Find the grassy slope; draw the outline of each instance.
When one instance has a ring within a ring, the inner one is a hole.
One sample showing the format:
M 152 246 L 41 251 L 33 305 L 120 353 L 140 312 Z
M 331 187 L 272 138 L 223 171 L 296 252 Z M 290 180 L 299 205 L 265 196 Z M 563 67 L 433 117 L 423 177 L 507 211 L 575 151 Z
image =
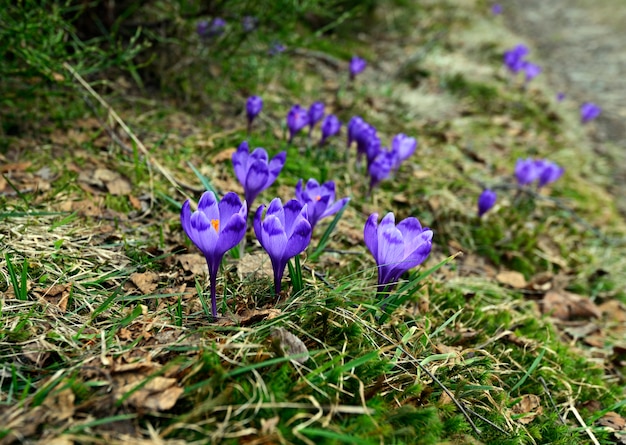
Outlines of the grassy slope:
M 501 51 L 519 42 L 472 2 L 450 5 L 440 2 L 418 2 L 378 11 L 367 34 L 346 42 L 346 35 L 309 40 L 308 49 L 240 68 L 245 75 L 256 75 L 266 107 L 249 140 L 273 153 L 285 148 L 281 125 L 290 105 L 322 100 L 345 121 L 357 113 L 376 126 L 387 142 L 399 131 L 419 138 L 419 152 L 369 199 L 365 197 L 367 181 L 354 167 L 353 151 L 345 159 L 343 138 L 325 149 L 307 148 L 304 135 L 288 151 L 287 167 L 275 185 L 258 199 L 260 204 L 276 196 L 290 200 L 298 178 L 335 179 L 339 196 L 351 195 L 351 203 L 333 236 L 332 251 L 304 264 L 305 288 L 296 295 L 290 290 L 275 304 L 268 275 L 254 273 L 265 259 L 249 232 L 247 261 L 226 260 L 220 282 L 222 321 L 209 322 L 195 288 L 207 291 L 204 276 L 192 272 L 199 255 L 181 231 L 175 203 L 184 200 L 151 163 L 110 143 L 99 123 L 87 118 L 58 129 L 52 110 L 33 140 L 12 141 L 6 159 L 33 162 L 23 172 L 12 175 L 16 187 L 32 184 L 44 165 L 51 169 L 50 189 L 3 196 L 0 232 L 7 254 L 0 264 L 8 286 L 3 292 L 0 339 L 2 392 L 0 444 L 21 436 L 50 443 L 55 436 L 86 443 L 138 443 L 158 437 L 164 443 L 222 441 L 234 443 L 589 443 L 569 408 L 575 407 L 589 426 L 604 413 L 590 407 L 622 412 L 623 383 L 613 347 L 624 333 L 624 322 L 607 311 L 592 332 L 601 343 L 591 348 L 582 333 L 591 320 L 558 324 L 540 311 L 542 292 L 508 287 L 495 277 L 496 271 L 520 271 L 529 282 L 539 275 L 549 278 L 547 287 L 575 292 L 600 303 L 624 304 L 624 226 L 605 190 L 607 161 L 595 157 L 585 129 L 578 126 L 573 106 L 555 104 L 553 93 L 539 79 L 525 92 L 500 68 Z M 246 136 L 239 104 L 246 98 L 227 83 L 210 87 L 210 116 L 190 116 L 153 99 L 127 100 L 123 91 L 108 98 L 160 161 L 197 200 L 201 186 L 186 162 L 193 164 L 220 190 L 242 191 L 232 176 L 228 153 Z M 372 212 L 394 211 L 399 219 L 413 214 L 436 231 L 435 244 L 427 269 L 461 249 L 464 253 L 431 275 L 382 325 L 373 314 L 375 267 L 361 240 L 364 220 Z M 567 174 L 540 196 L 517 195 L 510 187 L 515 159 L 529 156 L 546 156 L 565 166 Z M 281 326 L 304 340 L 312 358 L 301 366 L 280 356 L 272 339 Z M 134 185 L 129 195 L 114 196 L 95 180 L 97 167 L 119 172 Z M 475 218 L 475 201 L 483 185 L 502 186 L 497 207 L 481 222 Z M 345 61 L 354 50 L 373 62 L 352 87 L 346 84 Z M 526 395 L 538 395 L 542 412 L 528 424 L 511 408 Z M 478 436 L 428 370 L 461 402 L 482 434 Z M 340 62 L 341 70 L 315 56 L 317 50 Z M 609 442 L 611 434 L 593 425 L 594 436 Z M 16 271 L 17 293 L 10 281 L 8 261 Z M 567 426 L 561 424 L 557 415 L 567 413 Z M 311 247 L 324 231 L 319 227 Z M 601 237 L 587 226 L 600 227 Z

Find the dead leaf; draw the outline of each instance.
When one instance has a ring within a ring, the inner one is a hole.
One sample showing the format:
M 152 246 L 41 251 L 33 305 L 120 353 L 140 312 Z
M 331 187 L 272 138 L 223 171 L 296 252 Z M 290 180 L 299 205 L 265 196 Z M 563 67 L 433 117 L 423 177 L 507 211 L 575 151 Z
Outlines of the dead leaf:
M 300 354 L 304 354 L 306 355 L 291 360 L 295 361 L 303 365 L 309 358 L 309 355 L 307 347 L 299 338 L 282 327 L 280 327 L 271 329 L 270 337 L 272 341 L 272 345 L 276 353 L 280 356 L 290 356 Z
M 541 405 L 541 400 L 538 395 L 530 394 L 526 394 L 521 397 L 521 400 L 514 405 L 511 409 L 511 413 L 519 415 L 523 415 L 516 419 L 520 423 L 524 424 L 524 425 L 529 423 L 542 413 L 543 409 Z
M 552 288 L 552 284 L 553 274 L 550 272 L 542 272 L 533 276 L 528 284 L 528 288 L 535 291 L 539 291 L 544 292 L 549 290 Z
M 249 279 L 257 277 L 273 277 L 273 270 L 268 256 L 263 252 L 256 252 L 251 254 L 246 253 L 237 263 L 237 273 L 240 279 Z
M 142 374 L 123 373 L 113 377 L 117 384 L 115 391 L 116 400 L 120 400 L 130 392 L 133 392 L 124 401 L 125 405 L 157 411 L 165 411 L 171 409 L 185 390 L 177 385 L 177 379 L 173 378 L 167 378 L 158 376 L 153 378 Z
M 511 287 L 517 289 L 521 289 L 525 288 L 527 284 L 523 274 L 515 271 L 502 271 L 496 275 L 496 280 L 500 283 Z
M 68 302 L 72 287 L 72 283 L 65 284 L 57 284 L 50 287 L 46 289 L 37 288 L 32 291 L 48 303 L 53 305 L 57 307 L 61 312 L 66 312 Z
M 237 316 L 240 326 L 246 326 L 265 320 L 270 320 L 275 318 L 281 314 L 280 309 L 273 309 L 253 310 L 246 310 Z
M 587 298 L 576 294 L 561 290 L 562 291 L 553 291 L 547 292 L 541 302 L 541 308 L 543 313 L 564 321 L 580 318 L 584 319 L 601 317 L 601 313 L 597 306 Z
M 626 420 L 622 416 L 615 412 L 608 412 L 603 416 L 597 420 L 596 424 L 603 427 L 609 428 L 614 431 L 622 431 L 626 430 Z
M 626 309 L 625 305 L 621 302 L 617 300 L 608 300 L 600 305 L 599 309 L 606 318 L 617 322 L 622 323 L 626 322 Z
M 179 262 L 185 272 L 189 272 L 193 275 L 200 276 L 207 273 L 207 265 L 206 260 L 203 255 L 199 254 L 182 254 L 177 256 Z
M 43 405 L 49 410 L 49 416 L 48 418 L 56 421 L 60 421 L 68 419 L 74 415 L 75 409 L 74 403 L 75 399 L 75 396 L 73 392 L 70 388 L 66 388 L 58 392 L 53 393 L 44 399 Z
M 212 163 L 215 164 L 225 162 L 230 162 L 232 158 L 232 155 L 236 152 L 236 148 L 229 148 L 221 151 L 212 158 Z
M 156 272 L 150 271 L 145 272 L 141 273 L 136 272 L 130 275 L 130 279 L 133 284 L 141 291 L 143 295 L 151 294 L 157 289 L 160 277 Z

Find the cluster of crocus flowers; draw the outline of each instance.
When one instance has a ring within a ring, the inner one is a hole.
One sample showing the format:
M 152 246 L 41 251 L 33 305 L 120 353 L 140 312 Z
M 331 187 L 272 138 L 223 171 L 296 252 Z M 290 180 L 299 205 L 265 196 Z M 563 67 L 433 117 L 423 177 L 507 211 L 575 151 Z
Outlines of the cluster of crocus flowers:
M 588 122 L 597 118 L 601 113 L 601 108 L 595 104 L 590 102 L 582 103 L 580 110 L 581 122 L 584 124 Z
M 365 157 L 367 162 L 367 169 L 370 176 L 370 191 L 382 181 L 391 175 L 392 171 L 397 171 L 402 163 L 414 153 L 417 147 L 417 142 L 415 138 L 406 135 L 402 133 L 395 135 L 392 141 L 391 148 L 383 147 L 380 139 L 375 128 L 358 116 L 354 116 L 348 123 L 347 142 L 348 149 L 355 141 L 357 148 L 357 164 L 360 163 L 361 158 Z
M 343 198 L 335 202 L 335 185 L 334 181 L 329 181 L 320 185 L 315 179 L 309 179 L 304 187 L 302 179 L 300 179 L 296 186 L 295 193 L 297 201 L 307 205 L 307 218 L 312 228 L 316 226 L 317 222 L 321 219 L 335 214 L 348 203 L 349 199 L 348 197 Z
M 497 196 L 496 192 L 490 189 L 485 189 L 481 194 L 478 199 L 478 216 L 479 218 L 492 209 L 496 202 Z
M 183 204 L 180 218 L 183 229 L 187 235 L 203 254 L 207 262 L 210 284 L 212 317 L 217 318 L 216 289 L 216 279 L 223 256 L 229 250 L 239 244 L 245 235 L 246 230 L 247 206 L 245 202 L 242 203 L 238 195 L 232 192 L 228 193 L 218 202 L 213 192 L 207 191 L 201 197 L 196 211 L 191 211 L 189 199 Z
M 198 23 L 196 30 L 198 34 L 201 38 L 206 39 L 216 37 L 224 33 L 226 25 L 226 21 L 220 17 L 216 17 L 209 21 L 204 20 L 199 22 Z
M 249 151 L 249 144 L 245 141 L 239 145 L 237 150 L 232 156 L 233 167 L 237 178 L 244 188 L 245 199 L 249 207 L 251 207 L 258 194 L 273 184 L 284 165 L 286 160 L 286 152 L 281 152 L 276 155 L 270 160 L 267 152 L 264 148 L 258 147 L 251 154 Z
M 373 212 L 367 220 L 364 227 L 364 240 L 367 247 L 373 256 L 377 264 L 378 274 L 378 294 L 389 291 L 402 275 L 410 269 L 419 265 L 424 262 L 431 252 L 433 232 L 429 228 L 424 228 L 416 217 L 409 217 L 396 224 L 394 214 L 390 212 L 378 223 L 378 214 Z
M 525 73 L 526 82 L 529 82 L 541 73 L 541 67 L 527 60 L 526 57 L 529 53 L 529 48 L 522 44 L 519 44 L 513 48 L 504 52 L 504 63 L 511 73 L 515 75 L 522 71 Z
M 564 169 L 557 164 L 551 161 L 543 159 L 538 159 L 529 158 L 525 159 L 518 159 L 515 166 L 515 175 L 519 185 L 526 186 L 531 184 L 536 181 L 537 183 L 537 187 L 540 188 L 559 179 L 564 174 Z
M 349 70 L 350 80 L 352 80 L 366 68 L 367 62 L 363 59 L 355 55 L 351 59 L 349 65 Z
M 288 261 L 292 258 L 305 250 L 309 244 L 311 238 L 312 228 L 307 216 L 307 206 L 294 199 L 287 202 L 284 207 L 280 198 L 275 198 L 269 205 L 264 217 L 265 205 L 261 205 L 256 212 L 254 219 L 254 229 L 256 236 L 264 250 L 268 253 L 272 264 L 274 276 L 274 288 L 277 296 L 280 292 L 283 274 Z

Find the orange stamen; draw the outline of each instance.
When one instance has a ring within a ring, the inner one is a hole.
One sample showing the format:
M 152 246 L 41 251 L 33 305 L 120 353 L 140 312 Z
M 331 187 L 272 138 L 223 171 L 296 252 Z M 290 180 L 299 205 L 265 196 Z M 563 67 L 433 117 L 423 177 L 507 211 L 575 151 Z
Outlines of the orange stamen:
M 210 222 L 215 231 L 218 232 L 219 230 L 219 220 L 213 219 L 212 218 L 211 222 Z
M 321 200 L 321 196 L 319 195 L 318 194 L 315 198 L 316 201 L 320 201 Z

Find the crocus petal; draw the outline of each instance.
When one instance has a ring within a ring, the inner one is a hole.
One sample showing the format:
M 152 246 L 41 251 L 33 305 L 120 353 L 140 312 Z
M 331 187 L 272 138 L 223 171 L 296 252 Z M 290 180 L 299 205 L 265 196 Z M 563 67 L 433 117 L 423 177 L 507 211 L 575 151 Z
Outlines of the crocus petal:
M 232 156 L 232 161 L 235 174 L 238 180 L 242 185 L 245 183 L 245 179 L 247 170 L 247 162 L 249 155 L 249 146 L 247 141 L 243 141 L 239 146 L 236 152 Z
M 284 253 L 287 246 L 287 237 L 285 233 L 285 230 L 280 221 L 276 216 L 266 214 L 265 219 L 262 223 L 262 228 L 265 238 L 265 245 L 263 246 L 271 258 L 281 259 L 284 258 Z
M 421 234 L 423 230 L 421 224 L 417 218 L 413 217 L 408 217 L 400 222 L 396 227 L 402 234 L 404 242 L 409 249 L 413 247 L 416 240 Z
M 221 230 L 216 250 L 216 254 L 220 256 L 220 260 L 224 253 L 239 244 L 245 235 L 246 229 L 246 218 L 240 214 L 236 214 L 232 216 Z
M 261 204 L 255 213 L 253 220 L 253 228 L 256 236 L 260 243 L 264 248 L 265 242 L 263 238 L 263 233 L 261 225 L 262 223 L 262 216 L 265 206 Z
M 321 217 L 322 218 L 324 218 L 332 215 L 336 213 L 340 210 L 350 201 L 350 197 L 345 197 L 328 207 Z
M 227 192 L 222 198 L 218 205 L 219 211 L 219 218 L 222 224 L 226 224 L 232 217 L 233 215 L 238 214 L 241 210 L 243 205 L 240 198 L 236 193 L 232 192 Z
M 289 201 L 285 204 L 283 208 L 284 214 L 284 227 L 287 237 L 291 237 L 294 227 L 294 225 L 301 213 L 303 206 L 300 202 L 294 199 Z
M 186 200 L 183 205 L 181 211 L 181 216 L 180 214 L 182 228 L 190 239 L 191 239 L 190 233 L 192 232 L 191 221 L 191 217 L 192 213 L 190 207 L 190 201 Z
M 212 224 L 212 222 L 203 212 L 197 211 L 191 215 L 190 223 L 193 230 L 189 237 L 194 243 L 203 253 L 207 257 L 212 256 L 218 239 L 218 234 Z
M 275 180 L 283 168 L 286 161 L 286 152 L 283 151 L 274 156 L 268 165 L 268 170 L 270 174 L 268 181 L 267 187 L 269 187 Z
M 395 227 L 387 227 L 383 230 L 379 230 L 379 248 L 380 264 L 384 265 L 393 266 L 401 263 L 404 259 L 405 250 L 403 237 L 400 231 Z
M 198 207 L 197 211 L 204 213 L 209 220 L 219 220 L 220 218 L 219 209 L 216 198 L 213 192 L 209 191 L 205 191 L 201 197 L 198 203 Z
M 267 164 L 261 161 L 257 161 L 249 168 L 246 178 L 244 189 L 246 192 L 246 201 L 252 202 L 261 191 L 264 190 L 269 176 Z
M 292 229 L 292 233 L 288 240 L 286 248 L 283 255 L 283 259 L 286 260 L 293 257 L 306 249 L 310 242 L 312 230 L 311 226 L 307 220 L 303 218 L 299 218 Z
M 378 240 L 377 229 L 378 214 L 373 212 L 366 221 L 364 228 L 364 241 L 370 252 L 374 257 L 375 260 L 378 264 Z
M 277 217 L 281 223 L 282 226 L 285 227 L 285 218 L 283 205 L 281 200 L 277 197 L 271 201 L 267 211 L 266 216 L 272 215 Z

